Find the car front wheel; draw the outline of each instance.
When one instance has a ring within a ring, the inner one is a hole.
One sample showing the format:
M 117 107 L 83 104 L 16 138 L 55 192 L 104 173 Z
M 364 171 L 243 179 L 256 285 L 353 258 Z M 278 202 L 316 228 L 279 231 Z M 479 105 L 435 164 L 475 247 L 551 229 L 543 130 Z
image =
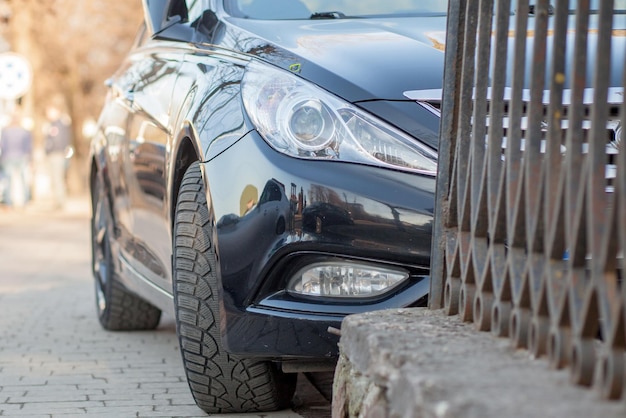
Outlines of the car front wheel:
M 233 413 L 271 411 L 288 407 L 295 389 L 296 374 L 284 374 L 271 362 L 240 358 L 224 351 L 221 341 L 220 328 L 220 315 L 218 295 L 218 278 L 216 272 L 216 255 L 212 240 L 213 223 L 208 207 L 199 164 L 194 162 L 186 172 L 183 179 L 176 208 L 174 228 L 174 256 L 173 260 L 174 290 L 177 330 L 188 382 L 197 405 L 207 413 Z

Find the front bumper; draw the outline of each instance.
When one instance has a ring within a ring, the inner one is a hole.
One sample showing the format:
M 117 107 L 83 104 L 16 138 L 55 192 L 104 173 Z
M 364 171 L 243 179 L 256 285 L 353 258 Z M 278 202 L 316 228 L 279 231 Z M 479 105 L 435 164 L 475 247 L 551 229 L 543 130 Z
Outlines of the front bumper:
M 428 277 L 435 184 L 435 178 L 374 167 L 344 163 L 295 159 L 273 151 L 254 130 L 215 158 L 203 164 L 208 200 L 215 217 L 215 242 L 218 261 L 222 309 L 222 341 L 228 351 L 245 357 L 261 357 L 274 359 L 307 358 L 332 358 L 338 354 L 338 337 L 327 332 L 329 325 L 338 328 L 344 316 L 353 313 L 423 304 L 429 290 Z M 376 298 L 358 300 L 344 299 L 322 299 L 295 296 L 284 291 L 291 276 L 301 265 L 327 259 L 356 260 L 388 266 L 398 266 L 411 272 L 409 280 L 389 293 Z

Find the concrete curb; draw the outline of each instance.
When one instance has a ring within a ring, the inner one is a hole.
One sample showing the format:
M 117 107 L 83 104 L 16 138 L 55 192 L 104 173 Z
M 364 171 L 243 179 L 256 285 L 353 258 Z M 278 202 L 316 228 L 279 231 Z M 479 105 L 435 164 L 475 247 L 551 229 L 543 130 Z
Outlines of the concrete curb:
M 625 417 L 626 403 L 602 401 L 595 390 L 582 388 L 569 384 L 569 370 L 551 370 L 544 359 L 532 360 L 526 350 L 514 350 L 506 339 L 475 331 L 472 325 L 461 323 L 457 317 L 446 317 L 443 312 L 417 308 L 373 312 L 347 317 L 342 323 L 341 354 L 334 381 L 333 417 L 438 417 L 442 418 L 465 417 L 487 418 L 492 417 Z

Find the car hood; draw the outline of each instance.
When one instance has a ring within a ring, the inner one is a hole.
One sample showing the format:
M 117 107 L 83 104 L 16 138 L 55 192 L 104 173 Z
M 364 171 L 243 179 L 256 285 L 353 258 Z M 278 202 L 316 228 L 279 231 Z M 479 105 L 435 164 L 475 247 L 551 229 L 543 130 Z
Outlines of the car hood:
M 374 100 L 406 100 L 403 92 L 411 90 L 442 88 L 446 16 L 431 17 L 410 17 L 379 19 L 354 19 L 295 21 L 269 21 L 229 18 L 226 33 L 220 43 L 245 53 L 254 55 L 275 65 L 285 68 L 351 102 Z

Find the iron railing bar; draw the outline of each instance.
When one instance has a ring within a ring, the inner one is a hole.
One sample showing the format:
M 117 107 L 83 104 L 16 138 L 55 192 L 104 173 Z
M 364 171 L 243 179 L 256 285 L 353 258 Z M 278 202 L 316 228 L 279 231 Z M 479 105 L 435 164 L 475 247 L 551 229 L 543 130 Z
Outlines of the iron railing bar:
M 476 285 L 478 289 L 477 295 L 465 302 L 471 303 L 473 320 L 478 330 L 489 331 L 491 324 L 491 310 L 493 299 L 492 295 L 493 289 L 488 267 L 489 263 L 488 250 L 488 229 L 489 225 L 486 140 L 487 134 L 488 89 L 491 77 L 485 77 L 485 73 L 489 75 L 493 24 L 493 0 L 480 0 L 479 7 L 479 16 L 476 72 L 474 84 L 474 98 L 471 152 L 471 247 L 471 267 L 474 271 Z
M 525 239 L 523 228 L 516 228 L 515 225 L 519 225 L 518 219 L 520 215 L 521 186 L 523 181 L 521 142 L 522 135 L 521 128 L 521 120 L 524 109 L 523 94 L 526 65 L 526 51 L 528 26 L 529 0 L 518 0 L 518 8 L 515 21 L 514 49 L 513 54 L 511 96 L 509 118 L 510 122 L 507 130 L 505 159 L 508 189 L 507 194 L 507 221 L 508 227 L 507 240 L 509 247 L 519 247 L 523 246 Z
M 509 126 L 507 130 L 505 159 L 506 171 L 507 195 L 506 213 L 507 223 L 507 263 L 510 295 L 515 305 L 522 297 L 522 289 L 524 269 L 526 255 L 523 247 L 525 243 L 523 200 L 523 187 L 522 153 L 521 149 L 522 139 L 521 120 L 526 106 L 523 100 L 524 94 L 524 81 L 526 77 L 526 54 L 528 30 L 529 0 L 518 0 L 515 21 L 514 42 L 511 85 L 511 95 L 509 117 Z M 511 316 L 510 322 L 514 321 L 515 317 Z M 520 346 L 524 344 L 523 340 L 519 342 Z
M 549 261 L 546 265 L 545 277 L 547 281 L 549 317 L 550 329 L 547 330 L 546 341 L 558 338 L 559 319 L 567 291 L 566 269 L 567 263 L 563 259 L 566 250 L 565 235 L 565 181 L 567 174 L 561 153 L 562 139 L 562 124 L 564 109 L 564 103 L 563 93 L 566 80 L 566 70 L 565 65 L 569 11 L 569 0 L 557 0 L 553 20 L 554 33 L 552 45 L 552 60 L 550 92 L 550 98 L 548 110 L 548 135 L 546 141 L 546 157 L 544 161 L 546 174 L 545 201 L 544 219 L 549 230 L 545 235 L 545 243 L 546 255 Z M 564 362 L 557 358 L 553 352 L 554 348 L 546 342 L 545 349 L 555 367 L 562 367 Z
M 531 61 L 530 100 L 528 116 L 528 127 L 525 138 L 524 157 L 524 202 L 524 206 L 526 239 L 525 246 L 528 258 L 524 274 L 521 278 L 521 293 L 516 300 L 518 308 L 514 313 L 514 319 L 522 324 L 513 328 L 513 338 L 516 345 L 524 345 L 524 338 L 528 339 L 526 343 L 533 354 L 538 357 L 546 352 L 546 340 L 548 332 L 547 318 L 549 314 L 548 293 L 545 275 L 549 265 L 544 253 L 546 225 L 544 216 L 544 193 L 546 174 L 545 159 L 541 149 L 543 140 L 544 123 L 544 93 L 547 68 L 546 63 L 550 4 L 548 0 L 540 0 L 534 5 L 535 25 L 533 35 L 533 49 Z M 518 327 L 525 327 L 524 315 L 531 315 L 528 337 Z M 526 314 L 520 309 L 524 298 L 530 299 L 531 312 Z
M 442 107 L 440 127 L 440 136 L 443 140 L 439 141 L 438 177 L 435 200 L 435 212 L 441 215 L 434 218 L 434 238 L 432 244 L 431 274 L 429 304 L 430 309 L 442 309 L 444 302 L 444 288 L 446 277 L 444 277 L 446 258 L 446 227 L 456 227 L 456 201 L 451 193 L 452 183 L 457 174 L 453 174 L 453 164 L 456 147 L 456 136 L 458 129 L 459 110 L 457 94 L 460 89 L 460 74 L 462 70 L 461 61 L 457 59 L 463 49 L 464 39 L 465 12 L 467 0 L 449 1 L 447 23 L 446 46 L 444 59 L 445 65 L 443 84 L 444 97 L 442 97 Z
M 488 161 L 488 206 L 490 249 L 491 279 L 495 298 L 491 316 L 491 330 L 497 336 L 504 336 L 508 334 L 508 325 L 510 318 L 510 288 L 506 283 L 506 197 L 507 189 L 505 185 L 506 173 L 502 159 L 503 152 L 502 147 L 504 136 L 504 93 L 506 84 L 507 70 L 508 38 L 511 16 L 511 0 L 496 1 L 495 34 L 493 60 L 491 71 L 492 77 L 492 87 L 490 93 L 488 143 L 487 157 Z
M 531 61 L 531 80 L 530 91 L 531 99 L 529 107 L 528 126 L 525 139 L 524 161 L 526 217 L 527 248 L 529 252 L 535 252 L 543 251 L 543 240 L 542 229 L 543 223 L 539 216 L 544 184 L 541 178 L 544 174 L 542 161 L 544 157 L 541 152 L 542 133 L 544 121 L 543 93 L 545 88 L 546 68 L 546 56 L 550 0 L 538 0 L 535 6 L 535 24 L 533 40 L 533 51 Z
M 566 181 L 566 208 L 565 212 L 566 220 L 566 241 L 568 245 L 567 275 L 568 289 L 568 297 L 563 303 L 570 305 L 561 309 L 557 323 L 566 325 L 572 329 L 577 330 L 582 328 L 581 319 L 578 313 L 582 310 L 585 288 L 586 238 L 586 231 L 584 225 L 584 203 L 585 189 L 583 181 L 586 171 L 582 151 L 583 139 L 583 125 L 585 109 L 584 100 L 587 72 L 588 41 L 590 0 L 578 0 L 576 16 L 571 85 L 571 103 L 568 109 L 568 116 L 569 122 L 566 137 L 566 151 L 565 162 L 567 174 Z M 569 353 L 565 353 L 563 358 L 554 358 L 558 365 L 564 366 L 569 360 Z
M 616 266 L 617 244 L 614 233 L 616 225 L 614 207 L 611 201 L 615 194 L 606 192 L 606 166 L 607 162 L 606 149 L 606 122 L 608 118 L 608 103 L 607 98 L 611 75 L 611 58 L 614 0 L 600 0 L 597 50 L 605 52 L 597 56 L 593 82 L 595 90 L 591 114 L 591 128 L 588 160 L 590 167 L 588 182 L 589 191 L 587 212 L 589 213 L 588 226 L 590 262 L 594 288 L 588 290 L 587 298 L 597 297 L 597 312 L 593 305 L 580 313 L 589 319 L 597 315 L 600 329 L 604 340 L 604 361 L 610 361 L 614 348 L 621 346 L 622 352 L 618 356 L 623 360 L 623 343 L 624 335 L 623 324 L 617 316 L 622 315 L 623 305 L 619 297 Z M 619 397 L 623 388 L 623 380 L 622 376 L 617 380 L 606 371 L 600 385 L 603 397 L 612 398 Z M 623 375 L 623 361 L 620 360 L 622 370 L 615 371 Z
M 565 69 L 565 63 L 569 14 L 569 0 L 557 0 L 555 6 L 555 13 L 553 17 L 553 30 L 550 96 L 550 102 L 548 108 L 548 132 L 546 142 L 546 156 L 544 160 L 546 176 L 545 199 L 545 211 L 543 216 L 551 232 L 545 235 L 546 241 L 545 246 L 551 259 L 562 260 L 565 251 L 564 236 L 564 226 L 560 216 L 564 202 L 562 191 L 559 189 L 560 179 L 566 175 L 562 168 L 563 159 L 562 154 L 563 132 L 562 123 L 564 110 L 563 101 L 563 93 L 566 80 Z
M 470 151 L 472 127 L 472 117 L 474 86 L 476 44 L 479 2 L 469 0 L 467 4 L 464 40 L 463 60 L 461 77 L 460 100 L 459 107 L 465 110 L 459 114 L 459 128 L 457 134 L 457 157 L 455 163 L 457 171 L 457 184 L 459 208 L 458 221 L 461 231 L 470 231 L 470 179 L 471 155 Z
M 458 211 L 457 252 L 455 256 L 460 263 L 462 284 L 459 293 L 459 313 L 462 321 L 472 321 L 472 309 L 475 290 L 476 277 L 471 262 L 471 170 L 472 165 L 471 142 L 475 68 L 477 39 L 477 29 L 479 10 L 479 2 L 470 1 L 467 2 L 463 57 L 463 66 L 459 105 L 464 111 L 459 114 L 460 120 L 457 135 L 457 144 L 455 160 Z
M 606 52 L 597 56 L 595 65 L 593 82 L 594 90 L 594 102 L 591 109 L 591 127 L 589 141 L 589 150 L 588 157 L 590 166 L 589 181 L 588 185 L 590 195 L 587 201 L 589 205 L 587 211 L 591 217 L 588 224 L 589 244 L 594 272 L 599 272 L 603 270 L 603 262 L 600 258 L 607 234 L 606 213 L 608 205 L 608 195 L 606 191 L 606 166 L 607 162 L 606 149 L 607 138 L 606 131 L 606 123 L 608 116 L 608 91 L 611 72 L 610 57 L 612 34 L 612 18 L 613 0 L 600 0 L 598 36 L 596 50 Z
M 471 145 L 472 162 L 471 171 L 471 209 L 472 233 L 474 237 L 486 238 L 488 230 L 487 206 L 486 197 L 487 190 L 485 186 L 486 150 L 485 140 L 487 133 L 487 126 L 486 122 L 488 102 L 488 90 L 490 78 L 484 75 L 489 73 L 489 67 L 493 21 L 493 0 L 480 0 L 479 5 L 478 40 L 476 58 L 477 58 L 474 85 L 474 97 Z M 475 260 L 481 263 L 485 261 L 486 256 L 481 256 L 481 260 Z
M 616 273 L 620 273 L 622 282 L 616 292 L 617 296 L 621 298 L 621 306 L 616 302 L 618 309 L 615 313 L 616 332 L 622 333 L 619 335 L 614 335 L 613 340 L 614 346 L 619 347 L 622 354 L 626 348 L 626 330 L 618 326 L 621 324 L 620 317 L 626 324 L 626 307 L 622 305 L 626 299 L 626 287 L 623 282 L 625 275 L 626 264 L 625 260 L 626 256 L 626 146 L 626 99 L 624 95 L 626 92 L 626 54 L 624 54 L 624 61 L 621 67 L 622 73 L 622 102 L 619 116 L 621 131 L 616 132 L 617 137 L 615 139 L 618 144 L 618 154 L 616 158 L 617 174 L 614 195 L 614 209 L 616 218 L 615 223 L 616 233 L 615 242 L 618 252 L 615 267 Z
M 496 3 L 496 23 L 493 58 L 493 65 L 490 71 L 492 78 L 492 84 L 489 109 L 488 152 L 489 188 L 489 219 L 496 220 L 497 201 L 505 196 L 499 196 L 500 184 L 504 179 L 502 175 L 503 170 L 502 155 L 504 104 L 504 92 L 506 84 L 507 69 L 508 37 L 510 22 L 510 16 L 511 0 L 501 0 Z M 498 225 L 494 222 L 490 226 L 490 236 L 492 241 L 503 243 L 507 236 L 495 237 L 496 230 L 501 230 L 504 225 Z M 498 218 L 505 221 L 504 216 Z

